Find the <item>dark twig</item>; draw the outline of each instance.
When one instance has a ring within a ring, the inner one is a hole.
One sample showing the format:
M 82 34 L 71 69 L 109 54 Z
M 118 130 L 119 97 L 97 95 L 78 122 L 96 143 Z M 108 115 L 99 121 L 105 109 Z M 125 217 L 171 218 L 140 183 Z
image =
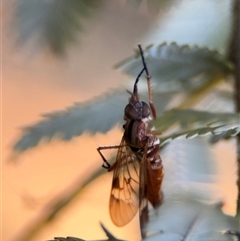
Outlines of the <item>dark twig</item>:
M 233 7 L 233 30 L 231 46 L 230 53 L 230 58 L 233 63 L 234 63 L 235 67 L 234 73 L 235 85 L 235 100 L 236 112 L 240 112 L 240 2 L 239 0 L 235 0 L 232 7 Z M 237 216 L 240 216 L 240 135 L 237 135 L 237 184 L 238 188 L 237 205 Z

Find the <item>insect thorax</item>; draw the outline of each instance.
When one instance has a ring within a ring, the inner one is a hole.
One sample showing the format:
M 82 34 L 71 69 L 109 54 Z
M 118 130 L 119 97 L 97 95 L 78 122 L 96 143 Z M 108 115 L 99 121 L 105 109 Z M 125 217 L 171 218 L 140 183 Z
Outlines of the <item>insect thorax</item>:
M 127 118 L 126 120 L 126 124 L 122 127 L 124 127 L 124 137 L 128 145 L 133 148 L 133 152 L 136 148 L 136 151 L 144 147 L 148 141 L 149 138 L 148 133 L 150 133 L 149 124 L 150 119 L 145 120 L 146 118 L 138 120 L 131 120 Z

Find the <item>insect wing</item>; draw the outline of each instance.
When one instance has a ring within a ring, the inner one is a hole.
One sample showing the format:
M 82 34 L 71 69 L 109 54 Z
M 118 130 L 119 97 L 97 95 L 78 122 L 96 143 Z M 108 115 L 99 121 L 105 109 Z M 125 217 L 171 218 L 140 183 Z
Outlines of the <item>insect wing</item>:
M 139 207 L 139 162 L 137 157 L 135 153 L 131 151 L 130 147 L 126 143 L 123 137 L 121 142 L 120 147 L 117 154 L 116 162 L 112 166 L 114 171 L 113 175 L 112 186 L 110 197 L 109 207 L 110 213 L 111 218 L 115 225 L 120 227 L 125 225 L 131 221 L 137 212 Z

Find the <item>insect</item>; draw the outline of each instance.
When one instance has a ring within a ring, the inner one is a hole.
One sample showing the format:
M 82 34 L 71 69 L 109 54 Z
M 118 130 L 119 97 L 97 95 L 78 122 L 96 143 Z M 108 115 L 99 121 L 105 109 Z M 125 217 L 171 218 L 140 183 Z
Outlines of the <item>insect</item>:
M 129 102 L 125 108 L 124 115 L 125 124 L 123 125 L 124 133 L 120 145 L 114 146 L 108 146 L 98 147 L 97 150 L 101 156 L 104 162 L 102 166 L 110 171 L 113 171 L 113 175 L 109 206 L 110 215 L 112 220 L 115 225 L 120 227 L 125 225 L 131 221 L 139 209 L 140 221 L 141 229 L 148 219 L 148 200 L 155 209 L 163 202 L 163 195 L 161 191 L 163 176 L 163 170 L 162 161 L 159 153 L 160 145 L 160 141 L 155 134 L 154 127 L 151 127 L 151 120 L 156 118 L 156 111 L 152 99 L 151 78 L 149 74 L 142 50 L 141 45 L 138 45 L 143 64 L 143 68 L 137 77 L 134 85 L 133 92 L 129 92 L 131 95 Z M 146 73 L 149 98 L 149 105 L 139 99 L 137 84 L 144 71 Z M 104 156 L 101 151 L 106 149 L 118 149 L 115 163 L 111 166 Z

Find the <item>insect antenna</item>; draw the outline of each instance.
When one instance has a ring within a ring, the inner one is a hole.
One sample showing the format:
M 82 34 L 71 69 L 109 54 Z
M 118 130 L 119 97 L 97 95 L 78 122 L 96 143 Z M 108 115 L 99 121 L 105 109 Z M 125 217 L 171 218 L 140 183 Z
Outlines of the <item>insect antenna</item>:
M 134 93 L 136 96 L 138 93 L 137 84 L 141 76 L 145 69 L 144 67 L 138 75 L 134 84 L 133 94 Z
M 143 51 L 141 45 L 138 45 L 141 57 L 145 72 L 146 72 L 147 81 L 148 89 L 149 99 L 149 103 L 152 113 L 154 119 L 158 118 L 157 117 L 155 107 L 153 103 L 152 96 L 151 78 L 151 76 L 149 74 L 149 73 L 145 60 L 143 53 Z
M 138 45 L 140 53 L 142 60 L 143 65 L 146 73 L 147 77 L 150 76 L 148 70 L 145 60 L 143 53 L 143 51 L 141 45 Z

